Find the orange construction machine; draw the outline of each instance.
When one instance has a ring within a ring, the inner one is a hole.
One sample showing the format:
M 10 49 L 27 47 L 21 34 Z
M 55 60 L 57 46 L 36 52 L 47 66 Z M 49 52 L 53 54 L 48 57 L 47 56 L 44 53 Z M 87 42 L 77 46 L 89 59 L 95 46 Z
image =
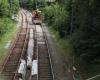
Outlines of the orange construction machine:
M 32 14 L 32 22 L 35 24 L 41 24 L 43 19 L 41 12 L 42 11 L 35 10 L 37 11 L 33 11 Z

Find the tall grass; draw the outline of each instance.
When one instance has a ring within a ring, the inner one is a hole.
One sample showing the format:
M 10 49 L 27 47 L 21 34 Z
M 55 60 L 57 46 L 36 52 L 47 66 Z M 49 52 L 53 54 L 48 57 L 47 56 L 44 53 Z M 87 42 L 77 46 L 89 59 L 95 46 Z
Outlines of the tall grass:
M 53 4 L 49 6 L 45 7 L 43 11 L 44 11 L 45 19 L 45 20 L 48 24 L 48 25 L 53 27 L 57 32 L 58 30 L 58 32 L 62 38 L 65 34 L 66 36 L 66 30 L 68 26 L 67 25 L 67 21 L 68 17 L 67 19 L 68 15 L 66 14 L 68 14 L 66 10 L 65 11 L 65 7 L 60 5 L 57 3 L 55 4 Z
M 62 63 L 61 65 L 62 65 L 65 75 L 67 73 L 66 70 L 67 72 L 69 68 L 73 63 L 72 57 L 73 58 L 72 56 L 73 52 L 72 44 L 71 46 L 70 41 L 69 39 L 65 39 L 60 37 L 57 31 L 56 31 L 51 27 L 49 27 L 49 32 L 51 33 L 54 43 L 52 44 L 54 44 L 56 48 L 55 48 L 57 51 L 58 52 L 54 54 L 58 54 L 56 55 L 61 59 Z
M 8 41 L 11 40 L 12 40 L 13 35 L 15 34 L 17 29 L 16 30 L 15 23 L 13 21 L 7 18 L 0 18 L 0 60 L 2 60 L 3 56 L 4 56 L 6 51 L 5 47 Z
M 10 31 L 14 28 L 14 24 L 13 21 L 7 18 L 0 18 L 0 39 L 1 39 L 3 35 Z

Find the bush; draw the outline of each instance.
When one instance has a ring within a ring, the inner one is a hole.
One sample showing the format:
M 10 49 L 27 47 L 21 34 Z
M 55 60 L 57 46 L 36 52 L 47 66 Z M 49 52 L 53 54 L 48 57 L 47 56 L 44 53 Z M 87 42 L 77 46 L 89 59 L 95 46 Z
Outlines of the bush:
M 10 13 L 12 14 L 12 15 L 17 13 L 19 9 L 19 0 L 12 0 L 12 4 L 10 1 L 6 0 L 0 0 L 0 17 L 6 16 L 5 17 L 11 16 Z
M 0 0 L 0 17 L 3 16 L 8 16 L 9 12 L 8 9 L 9 6 L 7 0 Z
M 19 0 L 13 0 L 12 3 L 12 12 L 13 14 L 17 14 L 19 9 Z
M 65 36 L 67 32 L 66 32 L 68 27 L 67 24 L 67 20 L 68 18 L 67 13 L 64 6 L 62 6 L 56 3 L 57 4 L 54 4 L 45 8 L 44 8 L 43 12 L 44 10 L 45 20 L 48 24 L 48 25 L 52 26 L 55 30 L 59 32 L 60 36 L 63 37 Z
M 0 21 L 0 37 L 4 35 L 6 33 L 12 30 L 12 29 L 14 25 L 10 19 L 6 18 L 1 18 Z
M 32 8 L 36 6 L 34 4 L 36 3 L 33 3 L 33 0 L 28 0 L 27 4 L 27 8 L 30 10 L 34 9 Z

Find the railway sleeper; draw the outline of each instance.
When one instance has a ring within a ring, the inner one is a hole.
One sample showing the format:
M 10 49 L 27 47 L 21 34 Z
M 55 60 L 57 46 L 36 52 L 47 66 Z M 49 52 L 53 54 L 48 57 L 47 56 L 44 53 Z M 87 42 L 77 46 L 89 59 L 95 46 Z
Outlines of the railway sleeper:
M 20 54 L 22 49 L 20 48 L 12 51 L 11 56 L 15 56 L 14 55 L 16 56 Z
M 46 70 L 50 69 L 50 68 L 46 66 L 45 67 L 41 66 L 43 67 L 39 67 L 39 69 L 46 69 Z
M 16 73 L 12 72 L 7 72 L 9 73 L 5 72 L 1 72 L 3 73 L 1 74 L 0 75 L 4 76 L 3 75 L 7 76 L 5 75 L 14 75 Z
M 39 49 L 38 48 L 40 55 L 38 56 L 42 55 L 46 56 L 47 54 L 48 56 L 48 49 L 41 49 L 43 48 Z M 43 47 L 42 45 L 41 47 Z M 46 55 L 44 55 L 44 54 L 45 54 Z
M 39 76 L 39 80 L 52 80 L 52 76 Z
M 42 62 L 39 62 L 39 66 L 50 66 L 48 63 L 50 62 L 44 62 L 46 61 Z
M 48 78 L 46 79 L 51 78 L 52 78 L 52 74 L 51 76 L 43 75 L 45 76 L 39 76 L 39 78 Z
M 39 72 L 39 74 L 37 75 L 42 76 L 52 76 L 52 74 L 48 72 L 42 73 L 44 72 Z
M 48 75 L 46 76 L 51 75 L 52 75 L 50 71 L 42 70 L 40 71 L 39 72 L 39 73 L 42 77 L 44 74 L 44 76 Z
M 8 62 L 10 64 L 15 64 L 19 62 L 19 60 L 17 60 Z
M 40 71 L 50 72 L 49 68 L 40 68 Z
M 51 77 L 53 75 L 51 74 L 46 73 L 42 73 L 37 76 L 42 77 Z
M 38 52 L 42 54 L 46 53 L 47 54 L 48 53 L 48 49 L 45 48 L 44 50 L 44 46 L 39 46 L 38 51 L 40 51 Z
M 14 61 L 18 61 L 19 59 L 19 57 L 20 55 L 16 56 L 14 56 L 13 58 L 13 56 L 8 59 L 7 63 Z M 15 58 L 17 57 L 17 59 Z
M 9 58 L 7 63 L 14 61 L 16 61 L 16 63 L 19 59 L 19 56 L 14 57 L 13 56 Z M 17 57 L 17 59 L 15 58 Z
M 38 65 L 41 67 L 49 67 L 51 65 L 47 63 L 39 63 Z
M 6 80 L 13 80 L 13 76 L 6 76 Z
M 22 48 L 23 46 L 23 42 L 18 42 L 15 47 L 16 48 Z
M 14 59 L 12 58 L 17 59 L 17 57 L 20 57 L 21 53 L 22 52 L 17 53 L 19 52 L 15 53 L 17 52 L 13 52 L 11 56 L 9 57 L 12 59 Z M 16 58 L 14 58 L 14 57 L 15 57 Z
M 43 75 L 52 75 L 51 71 L 50 70 L 44 71 L 46 70 L 40 70 L 38 71 L 40 76 L 40 74 Z
M 38 45 L 40 49 L 43 47 L 44 50 L 46 48 L 46 44 L 40 44 Z M 43 46 L 41 47 L 41 46 Z
M 5 66 L 4 70 L 5 69 L 11 69 L 11 70 L 15 68 L 16 68 L 17 65 L 16 64 L 14 65 L 9 65 Z
M 13 54 L 15 51 L 16 53 L 21 52 L 22 49 L 20 48 L 14 48 L 13 50 Z
M 2 71 L 8 73 L 16 71 L 16 69 L 14 68 L 8 68 L 10 69 L 6 69 Z M 11 69 L 13 70 L 10 70 Z
M 22 42 L 25 41 L 25 36 L 21 36 L 23 37 L 20 36 L 19 40 L 18 38 L 18 42 Z
M 41 57 L 43 58 L 39 59 L 39 62 L 49 62 L 49 61 L 46 56 L 46 59 L 45 57 Z M 40 58 L 40 57 L 39 56 L 39 58 Z
M 15 70 L 17 66 L 18 65 L 7 65 L 9 66 L 5 66 L 4 70 L 11 71 Z
M 45 59 L 41 59 L 43 60 L 39 60 L 39 63 L 49 63 L 49 60 Z
M 48 59 L 49 57 L 47 53 L 42 53 L 42 51 L 39 55 L 40 60 L 41 58 Z
M 37 76 L 35 77 L 36 76 L 31 76 L 33 77 L 29 80 L 37 80 Z
M 16 74 L 10 74 L 12 73 L 8 74 L 10 73 L 6 74 L 8 73 L 1 75 L 3 76 L 14 76 Z
M 9 64 L 4 67 L 6 68 L 10 68 L 8 67 L 12 68 L 17 66 L 19 64 Z

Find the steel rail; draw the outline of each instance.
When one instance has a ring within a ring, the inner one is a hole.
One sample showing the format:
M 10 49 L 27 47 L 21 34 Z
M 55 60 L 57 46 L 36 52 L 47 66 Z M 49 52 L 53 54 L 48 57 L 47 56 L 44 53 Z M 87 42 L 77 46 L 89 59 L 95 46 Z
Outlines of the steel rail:
M 15 80 L 16 79 L 17 73 L 18 72 L 18 69 L 20 64 L 20 61 L 22 57 L 23 57 L 24 51 L 25 50 L 25 45 L 27 44 L 27 38 L 28 38 L 28 29 L 26 28 L 26 36 L 25 36 L 25 41 L 24 42 L 23 48 L 21 52 L 21 56 L 20 57 L 18 65 L 15 76 L 14 76 L 13 80 Z M 29 26 L 27 25 L 28 23 L 26 23 L 26 26 Z M 26 14 L 23 12 L 26 17 Z M 27 17 L 26 18 L 27 18 Z M 26 19 L 27 20 L 27 19 Z M 27 22 L 27 21 L 26 21 Z M 22 25 L 23 26 L 23 25 Z
M 47 37 L 43 27 L 42 25 L 39 26 L 42 28 L 42 32 L 43 32 L 43 38 L 44 38 L 44 42 L 46 43 L 44 44 L 46 49 L 47 48 L 47 55 L 46 54 L 44 56 L 48 56 L 48 58 L 47 58 L 48 62 L 46 64 L 48 64 L 48 69 L 51 72 L 51 77 L 49 77 L 50 79 L 54 80 L 54 73 L 53 73 L 52 61 L 51 61 L 50 50 L 49 50 L 48 41 L 47 41 Z M 38 62 L 39 62 L 39 51 L 38 51 Z M 39 73 L 38 73 L 38 79 L 37 80 L 39 80 Z M 38 63 L 38 70 L 39 70 L 39 63 Z M 40 66 L 40 69 L 41 69 L 41 66 Z M 42 54 L 41 52 L 40 53 Z M 39 49 L 39 48 L 38 49 Z M 41 48 L 40 48 L 41 49 Z M 50 65 L 50 66 L 49 65 Z M 50 67 L 50 68 L 49 68 Z M 38 71 L 39 72 L 39 71 Z M 40 78 L 41 78 L 41 77 Z
M 39 56 L 38 51 L 38 44 L 36 43 L 37 48 L 36 46 L 37 51 L 36 49 L 37 59 L 37 64 L 39 64 L 38 60 L 39 60 L 38 54 Z M 35 37 L 37 43 L 37 34 L 36 29 L 36 25 L 34 25 L 35 29 Z M 37 72 L 37 80 L 38 80 L 39 75 L 38 74 Z M 38 71 L 38 66 L 37 69 Z
M 5 65 L 6 65 L 9 58 L 12 54 L 13 50 L 17 43 L 18 39 L 20 35 L 21 29 L 20 29 L 16 36 L 16 38 L 12 46 L 11 45 L 11 50 L 7 52 L 9 53 L 9 54 L 7 58 L 6 58 L 1 71 L 0 73 L 2 73 L 5 67 Z M 23 17 L 22 16 L 22 18 L 23 18 Z M 21 27 L 22 29 L 22 26 Z
M 48 52 L 50 63 L 51 67 L 50 65 L 51 68 L 53 80 L 55 79 L 54 74 L 53 66 L 51 57 L 50 52 L 50 51 L 48 43 L 47 36 L 45 32 L 43 24 L 41 24 L 41 25 L 43 32 L 46 44 L 48 51 Z

